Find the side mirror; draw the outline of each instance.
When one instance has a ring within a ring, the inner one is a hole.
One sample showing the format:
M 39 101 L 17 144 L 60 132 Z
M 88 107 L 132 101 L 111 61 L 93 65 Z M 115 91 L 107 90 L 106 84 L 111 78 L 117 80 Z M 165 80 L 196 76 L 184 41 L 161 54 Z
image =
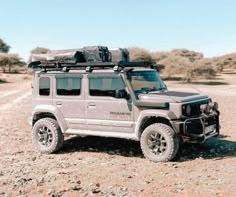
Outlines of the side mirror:
M 120 98 L 129 99 L 129 96 L 125 89 L 117 89 L 115 92 L 115 98 Z

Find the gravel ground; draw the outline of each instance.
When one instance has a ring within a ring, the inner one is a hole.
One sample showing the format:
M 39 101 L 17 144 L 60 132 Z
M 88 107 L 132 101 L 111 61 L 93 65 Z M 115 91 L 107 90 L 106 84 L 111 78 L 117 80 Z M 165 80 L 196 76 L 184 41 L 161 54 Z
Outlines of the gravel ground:
M 236 107 L 236 76 L 223 75 L 224 81 L 230 84 L 216 86 L 202 85 L 198 84 L 193 87 L 177 82 L 168 82 L 169 89 L 178 90 L 190 90 L 197 89 L 210 95 L 215 100 L 219 102 L 221 113 L 221 135 L 217 138 L 212 139 L 203 145 L 186 145 L 182 146 L 175 161 L 166 163 L 153 163 L 143 158 L 138 142 L 126 140 L 109 138 L 91 137 L 80 138 L 75 136 L 67 137 L 62 150 L 58 154 L 47 155 L 41 154 L 34 150 L 31 143 L 31 129 L 27 122 L 27 120 L 31 113 L 30 80 L 22 80 L 22 75 L 13 83 L 0 84 L 0 196 L 61 196 L 65 197 L 76 196 L 182 196 L 190 197 L 209 196 L 236 196 L 235 186 L 236 176 Z

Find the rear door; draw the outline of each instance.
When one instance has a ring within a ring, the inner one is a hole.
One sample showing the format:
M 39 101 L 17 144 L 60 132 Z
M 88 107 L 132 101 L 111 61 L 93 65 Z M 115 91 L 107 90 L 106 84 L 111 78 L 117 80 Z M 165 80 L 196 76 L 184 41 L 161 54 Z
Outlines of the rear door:
M 85 115 L 84 104 L 84 95 L 82 87 L 82 81 L 83 77 L 82 74 L 59 74 L 55 76 L 54 85 L 53 104 L 59 109 L 63 116 L 66 122 L 68 127 L 74 129 L 86 129 Z
M 133 132 L 134 128 L 134 120 L 132 104 L 131 100 L 128 100 L 124 98 L 116 98 L 115 93 L 116 95 L 116 90 L 124 90 L 125 86 L 123 81 L 119 75 L 113 74 L 89 74 L 88 77 L 88 91 L 86 94 L 86 98 L 85 100 L 87 125 L 89 130 L 103 131 L 116 132 L 129 132 L 127 133 Z
M 53 82 L 53 77 L 54 76 L 46 74 L 48 75 L 40 76 L 42 77 L 38 77 L 34 80 L 33 89 L 33 93 L 32 95 L 33 97 L 32 102 L 33 100 L 32 106 L 33 104 L 33 108 L 39 105 L 52 105 L 52 97 L 53 93 L 52 92 L 53 87 L 52 80 Z

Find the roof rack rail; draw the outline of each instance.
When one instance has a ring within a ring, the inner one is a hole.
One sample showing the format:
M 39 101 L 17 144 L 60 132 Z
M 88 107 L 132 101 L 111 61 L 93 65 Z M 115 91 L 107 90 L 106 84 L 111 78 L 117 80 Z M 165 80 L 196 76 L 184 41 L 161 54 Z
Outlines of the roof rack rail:
M 123 61 L 117 62 L 88 62 L 76 63 L 68 61 L 63 60 L 63 61 L 48 60 L 44 60 L 42 61 L 34 62 L 34 64 L 29 65 L 29 67 L 33 67 L 34 65 L 38 68 L 42 69 L 46 72 L 47 71 L 60 71 L 79 70 L 85 70 L 88 72 L 90 72 L 95 69 L 101 69 L 112 68 L 116 71 L 120 71 L 126 69 L 124 68 L 128 68 L 143 67 L 154 68 L 154 64 L 151 62 L 121 62 Z

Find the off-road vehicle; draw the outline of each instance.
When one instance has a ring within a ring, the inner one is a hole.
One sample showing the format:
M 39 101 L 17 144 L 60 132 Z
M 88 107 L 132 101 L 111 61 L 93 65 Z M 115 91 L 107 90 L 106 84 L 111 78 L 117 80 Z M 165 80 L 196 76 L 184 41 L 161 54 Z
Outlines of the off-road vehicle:
M 214 102 L 206 95 L 195 93 L 169 91 L 152 65 L 142 62 L 116 62 L 98 61 L 72 62 L 70 58 L 75 57 L 76 52 L 70 52 L 69 58 L 65 58 L 65 54 L 56 58 L 51 58 L 43 59 L 31 62 L 31 67 L 36 61 L 38 66 L 41 70 L 35 72 L 32 84 L 33 88 L 33 99 L 32 126 L 33 144 L 40 151 L 44 153 L 52 153 L 57 151 L 63 146 L 64 134 L 69 134 L 85 136 L 97 136 L 121 138 L 140 141 L 140 146 L 145 157 L 155 162 L 172 160 L 176 155 L 178 151 L 180 142 L 186 142 L 203 143 L 208 139 L 219 134 L 219 117 L 218 104 Z

